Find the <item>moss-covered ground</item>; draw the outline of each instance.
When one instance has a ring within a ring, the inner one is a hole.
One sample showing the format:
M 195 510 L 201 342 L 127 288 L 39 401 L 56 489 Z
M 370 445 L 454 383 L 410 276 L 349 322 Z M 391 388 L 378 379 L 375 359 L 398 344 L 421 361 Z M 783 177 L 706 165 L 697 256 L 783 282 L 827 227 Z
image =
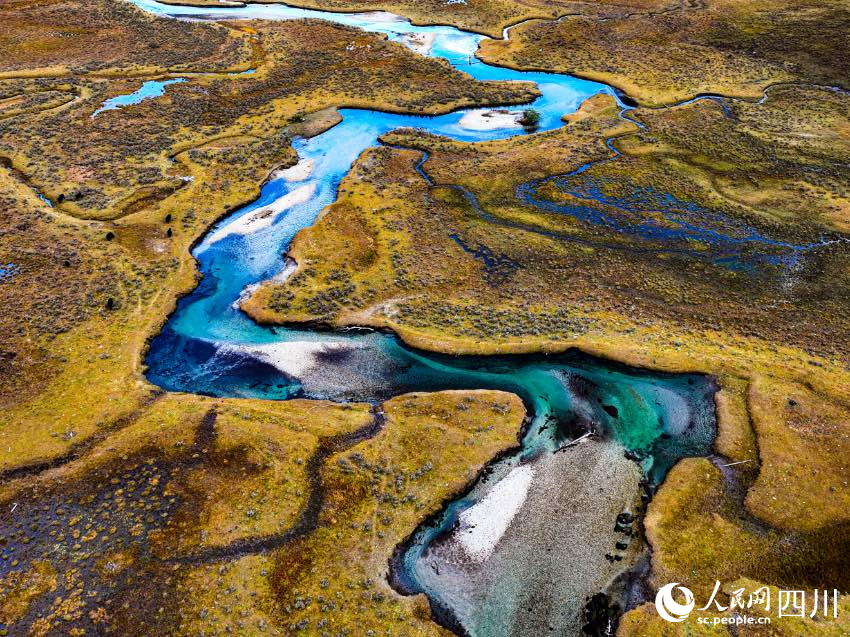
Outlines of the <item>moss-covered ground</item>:
M 291 136 L 316 134 L 340 121 L 334 106 L 367 106 L 399 111 L 439 113 L 462 105 L 528 101 L 536 94 L 525 85 L 480 83 L 382 38 L 320 22 L 208 25 L 151 18 L 120 1 L 16 3 L 4 9 L 1 42 L 15 52 L 3 57 L 0 133 L 0 255 L 4 304 L 0 353 L 0 476 L 0 556 L 5 567 L 0 589 L 0 634 L 54 635 L 139 634 L 291 634 L 292 591 L 283 585 L 285 562 L 304 555 L 288 551 L 317 527 L 331 526 L 326 512 L 358 493 L 358 511 L 344 514 L 374 520 L 375 545 L 362 543 L 364 530 L 347 528 L 314 540 L 316 568 L 344 542 L 370 560 L 326 565 L 335 574 L 351 568 L 351 576 L 335 580 L 334 599 L 348 595 L 348 611 L 338 614 L 336 634 L 354 620 L 402 627 L 401 635 L 440 630 L 428 619 L 427 604 L 399 598 L 382 579 L 392 549 L 447 498 L 463 488 L 492 456 L 515 443 L 525 411 L 515 397 L 499 394 L 444 394 L 387 403 L 385 422 L 366 405 L 218 400 L 161 392 L 143 378 L 142 355 L 178 297 L 196 285 L 196 270 L 188 249 L 218 217 L 252 198 L 271 170 L 294 163 Z M 93 115 L 104 99 L 135 90 L 145 79 L 187 77 L 156 99 Z M 377 498 L 369 489 L 389 469 L 405 488 L 396 502 Z M 359 610 L 365 578 L 386 590 L 366 611 Z M 317 601 L 326 587 L 321 577 L 309 592 Z M 352 470 L 340 476 L 329 474 L 350 459 Z M 345 455 L 357 445 L 367 465 Z M 361 441 L 377 434 L 379 443 Z
M 645 531 L 653 550 L 651 583 L 687 582 L 699 597 L 707 597 L 716 578 L 726 583 L 742 577 L 782 587 L 845 589 L 848 488 L 847 454 L 850 374 L 847 369 L 848 245 L 842 238 L 848 179 L 840 158 L 845 151 L 848 98 L 830 90 L 778 89 L 763 105 L 735 102 L 703 102 L 664 111 L 642 109 L 631 114 L 645 129 L 620 120 L 610 97 L 593 98 L 560 130 L 504 142 L 464 144 L 405 130 L 385 136 L 386 147 L 366 151 L 340 189 L 340 197 L 314 226 L 299 233 L 290 251 L 300 268 L 283 284 L 265 285 L 243 307 L 259 321 L 369 325 L 390 328 L 418 347 L 462 353 L 557 351 L 573 347 L 633 364 L 672 371 L 702 371 L 719 377 L 717 458 L 687 461 L 677 466 L 650 505 Z M 557 214 L 517 197 L 517 187 L 541 176 L 570 173 L 588 162 L 605 158 L 579 175 L 605 183 L 595 204 L 563 187 L 545 192 L 543 200 L 591 207 L 611 215 L 628 214 L 633 221 L 664 219 L 668 200 L 631 195 L 641 183 L 690 203 L 688 222 L 718 229 L 752 227 L 761 234 L 801 245 L 832 233 L 836 240 L 788 262 L 731 268 L 710 243 L 692 251 L 687 239 L 634 235 L 577 219 L 567 208 Z M 740 193 L 756 183 L 769 183 L 769 203 L 748 202 Z M 640 609 L 622 624 L 623 635 L 649 634 Z M 416 169 L 424 151 L 428 153 L 424 177 Z M 602 143 L 612 136 L 620 157 Z M 610 202 L 630 201 L 627 214 Z M 654 623 L 659 634 L 682 634 Z M 779 623 L 776 634 L 796 634 Z
M 515 443 L 524 412 L 517 398 L 492 391 L 402 396 L 380 406 L 231 400 L 162 393 L 143 378 L 142 355 L 179 296 L 197 283 L 189 248 L 221 215 L 253 197 L 270 171 L 295 161 L 290 138 L 335 124 L 335 105 L 439 114 L 463 105 L 525 102 L 535 93 L 521 84 L 483 84 L 374 35 L 320 22 L 206 24 L 153 19 L 119 0 L 17 0 L 4 4 L 0 24 L 0 496 L 0 635 L 203 634 L 427 635 L 444 633 L 430 618 L 425 600 L 399 597 L 386 583 L 387 560 L 420 521 L 466 485 L 488 460 Z M 410 131 L 394 132 L 360 158 L 319 223 L 299 235 L 291 248 L 300 270 L 284 285 L 262 287 L 244 306 L 259 321 L 384 326 L 424 349 L 462 353 L 560 351 L 571 347 L 654 370 L 709 372 L 719 378 L 717 457 L 686 460 L 674 468 L 649 506 L 644 529 L 653 550 L 650 585 L 680 581 L 703 599 L 717 578 L 727 594 L 740 587 L 850 588 L 847 580 L 850 296 L 848 247 L 850 99 L 844 92 L 804 84 L 844 84 L 847 8 L 838 3 L 703 2 L 553 3 L 470 0 L 466 3 L 314 3 L 321 8 L 391 9 L 422 22 L 448 22 L 494 35 L 524 17 L 543 17 L 512 29 L 510 42 L 487 42 L 479 55 L 502 64 L 575 72 L 610 82 L 644 104 L 668 103 L 703 92 L 722 92 L 751 99 L 699 102 L 665 110 L 639 108 L 624 122 L 610 97 L 593 98 L 559 130 L 500 142 L 464 145 Z M 762 252 L 788 257 L 786 248 L 756 240 L 740 251 L 723 242 L 624 232 L 623 225 L 679 229 L 671 200 L 700 228 L 734 237 L 758 235 L 788 245 L 819 244 L 789 260 L 759 261 Z M 620 635 L 730 634 L 663 622 L 649 604 L 625 615 Z M 845 595 L 841 622 L 774 621 L 768 632 L 738 627 L 736 635 L 839 635 L 847 632 Z M 184 77 L 161 97 L 92 116 L 106 98 L 134 91 L 145 80 Z M 570 213 L 570 205 L 605 215 L 613 223 L 591 224 Z M 534 180 L 545 208 L 518 197 L 516 189 Z M 574 179 L 544 180 L 606 158 Z M 427 150 L 426 178 L 415 168 Z
M 609 83 L 645 105 L 667 104 L 706 93 L 758 98 L 767 86 L 781 82 L 811 83 L 847 87 L 847 60 L 837 42 L 846 41 L 850 15 L 845 2 L 801 0 L 785 1 L 707 0 L 681 3 L 673 10 L 638 10 L 625 17 L 601 20 L 585 7 L 559 21 L 542 20 L 525 23 L 512 30 L 510 41 L 485 40 L 479 55 L 488 62 L 517 67 L 567 72 Z

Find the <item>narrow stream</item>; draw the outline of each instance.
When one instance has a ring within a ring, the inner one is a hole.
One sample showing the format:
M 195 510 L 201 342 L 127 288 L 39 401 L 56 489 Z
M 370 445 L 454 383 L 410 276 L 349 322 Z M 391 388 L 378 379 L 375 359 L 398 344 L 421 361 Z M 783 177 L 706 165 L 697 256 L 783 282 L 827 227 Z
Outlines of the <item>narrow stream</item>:
M 196 290 L 182 300 L 160 335 L 154 339 L 147 360 L 149 380 L 166 389 L 219 396 L 236 396 L 283 400 L 295 397 L 375 403 L 404 392 L 478 388 L 499 389 L 519 394 L 531 416 L 516 450 L 491 464 L 472 487 L 416 531 L 393 559 L 392 583 L 404 593 L 426 592 L 438 621 L 458 633 L 476 636 L 560 634 L 607 634 L 618 611 L 629 602 L 628 575 L 645 556 L 637 515 L 652 491 L 679 457 L 708 455 L 714 436 L 713 381 L 699 375 L 649 373 L 575 353 L 552 356 L 450 357 L 411 350 L 392 335 L 367 331 L 329 332 L 258 326 L 238 309 L 239 300 L 260 281 L 285 275 L 292 269 L 283 256 L 296 232 L 313 223 L 320 211 L 335 200 L 338 185 L 360 153 L 393 128 L 414 127 L 467 142 L 506 138 L 525 133 L 512 117 L 500 117 L 501 128 L 482 127 L 469 109 L 435 117 L 391 114 L 361 109 L 341 109 L 343 122 L 315 138 L 295 140 L 300 164 L 274 176 L 263 186 L 259 198 L 218 223 L 194 250 L 203 278 Z M 166 5 L 148 0 L 132 0 L 138 7 L 158 15 L 194 19 L 279 19 L 320 18 L 388 35 L 423 54 L 441 57 L 478 80 L 519 80 L 536 82 L 542 94 L 531 106 L 541 114 L 539 131 L 554 129 L 589 96 L 614 92 L 610 87 L 564 75 L 520 72 L 486 65 L 472 57 L 483 37 L 450 27 L 418 27 L 387 13 L 345 14 L 297 9 L 277 4 L 214 9 Z M 515 114 L 529 106 L 506 107 Z

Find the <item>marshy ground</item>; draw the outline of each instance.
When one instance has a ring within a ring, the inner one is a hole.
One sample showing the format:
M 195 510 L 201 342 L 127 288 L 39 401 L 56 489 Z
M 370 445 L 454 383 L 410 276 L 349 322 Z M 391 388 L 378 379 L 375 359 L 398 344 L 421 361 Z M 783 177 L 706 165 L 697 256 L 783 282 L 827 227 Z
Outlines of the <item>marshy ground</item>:
M 523 103 L 535 94 L 528 85 L 483 84 L 377 36 L 319 21 L 206 24 L 155 19 L 118 0 L 35 2 L 16 0 L 0 8 L 0 334 L 0 635 L 200 634 L 443 635 L 423 599 L 400 597 L 385 581 L 395 547 L 497 454 L 514 445 L 525 413 L 517 397 L 499 392 L 449 392 L 401 397 L 378 406 L 220 399 L 163 393 L 144 380 L 141 355 L 180 295 L 196 285 L 196 269 L 187 249 L 225 212 L 252 198 L 270 170 L 296 161 L 289 139 L 331 126 L 335 105 L 438 114 L 465 105 Z M 594 97 L 559 130 L 497 142 L 463 144 L 411 131 L 394 132 L 359 158 L 333 205 L 291 247 L 300 269 L 286 284 L 262 287 L 243 307 L 261 321 L 383 326 L 423 349 L 470 353 L 558 351 L 573 347 L 641 367 L 709 373 L 719 379 L 717 457 L 684 460 L 673 469 L 651 503 L 643 525 L 653 551 L 649 583 L 685 582 L 703 600 L 719 578 L 729 591 L 742 586 L 848 590 L 850 283 L 850 109 L 844 57 L 848 15 L 841 3 L 635 2 L 627 6 L 469 1 L 459 5 L 396 2 L 379 6 L 425 21 L 450 22 L 491 35 L 525 17 L 547 18 L 514 28 L 509 42 L 486 41 L 479 55 L 502 64 L 570 72 L 609 81 L 643 105 L 624 120 L 610 97 Z M 736 635 L 839 635 L 846 631 L 850 604 L 844 596 L 840 623 L 787 619 L 765 632 L 740 627 Z M 104 100 L 165 77 L 188 77 L 155 99 L 91 117 Z M 650 605 L 625 614 L 618 635 L 692 635 L 659 619 Z M 746 99 L 706 100 L 662 110 L 649 107 L 718 92 Z M 313 2 L 318 8 L 370 10 L 374 3 Z

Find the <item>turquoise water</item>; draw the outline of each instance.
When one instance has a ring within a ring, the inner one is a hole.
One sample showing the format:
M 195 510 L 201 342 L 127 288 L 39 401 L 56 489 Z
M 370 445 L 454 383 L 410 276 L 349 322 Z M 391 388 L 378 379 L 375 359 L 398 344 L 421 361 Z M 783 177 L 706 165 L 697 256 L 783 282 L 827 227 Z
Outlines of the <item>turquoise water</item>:
M 385 113 L 360 109 L 340 109 L 344 121 L 319 136 L 293 143 L 300 159 L 313 162 L 313 171 L 306 180 L 292 183 L 277 177 L 264 184 L 259 198 L 219 223 L 193 251 L 204 277 L 198 288 L 182 302 L 160 336 L 154 340 L 148 360 L 150 380 L 167 389 L 222 395 L 235 395 L 283 399 L 295 396 L 338 399 L 373 400 L 398 393 L 399 388 L 426 388 L 430 385 L 414 380 L 421 372 L 410 372 L 406 381 L 384 379 L 379 370 L 395 368 L 400 361 L 408 362 L 402 346 L 391 336 L 316 333 L 312 331 L 261 327 L 239 311 L 236 301 L 252 285 L 281 273 L 285 265 L 283 254 L 299 229 L 311 225 L 321 210 L 335 199 L 338 185 L 362 150 L 377 144 L 378 136 L 400 127 L 413 127 L 467 142 L 500 139 L 524 133 L 521 127 L 486 130 L 465 129 L 460 119 L 473 108 L 434 117 Z M 542 95 L 531 104 L 541 115 L 539 131 L 562 126 L 561 116 L 576 110 L 585 99 L 598 93 L 615 94 L 608 86 L 567 76 L 544 73 L 529 73 L 493 67 L 470 59 L 483 37 L 448 27 L 418 27 L 388 14 L 347 14 L 318 12 L 279 5 L 256 5 L 220 10 L 164 5 L 148 0 L 135 0 L 135 4 L 154 13 L 178 17 L 283 19 L 320 18 L 384 34 L 396 41 L 411 33 L 426 33 L 433 37 L 430 55 L 444 58 L 479 80 L 512 80 L 536 82 Z M 313 361 L 322 346 L 354 352 L 371 370 L 359 369 L 350 387 L 325 382 L 293 364 L 280 364 L 281 346 L 288 342 L 312 354 L 299 354 Z M 239 224 L 253 213 L 296 191 L 311 193 L 307 201 L 299 201 L 276 216 L 273 223 L 247 233 L 239 231 Z M 524 110 L 527 106 L 507 107 L 514 112 Z
M 671 465 L 683 456 L 708 454 L 714 436 L 713 383 L 699 375 L 668 375 L 637 370 L 574 353 L 551 356 L 450 357 L 411 350 L 392 335 L 368 331 L 331 332 L 259 326 L 239 310 L 238 301 L 260 281 L 285 275 L 291 268 L 283 256 L 296 232 L 313 223 L 320 211 L 335 200 L 338 185 L 362 150 L 377 144 L 379 136 L 397 127 L 415 127 L 470 143 L 525 134 L 519 127 L 480 131 L 464 127 L 461 120 L 467 110 L 434 117 L 392 114 L 360 109 L 341 109 L 342 123 L 318 136 L 293 142 L 301 162 L 312 164 L 312 170 L 296 182 L 277 175 L 263 185 L 259 198 L 218 223 L 193 251 L 203 277 L 197 289 L 183 299 L 161 333 L 153 340 L 147 360 L 149 380 L 166 389 L 219 396 L 240 396 L 282 400 L 297 397 L 376 402 L 409 391 L 487 388 L 514 392 L 523 399 L 531 418 L 516 452 L 498 461 L 468 492 L 450 504 L 439 518 L 418 529 L 399 560 L 395 578 L 407 592 L 426 592 L 443 623 L 476 635 L 475 626 L 499 623 L 489 610 L 496 601 L 506 607 L 519 602 L 502 597 L 463 611 L 472 623 L 460 619 L 460 609 L 451 603 L 463 582 L 421 577 L 423 560 L 431 543 L 445 535 L 463 511 L 484 498 L 504 472 L 568 450 L 564 445 L 590 430 L 638 463 L 649 485 L 658 484 Z M 418 27 L 387 14 L 338 14 L 297 9 L 281 5 L 260 5 L 214 10 L 164 5 L 148 0 L 133 0 L 137 6 L 160 15 L 211 19 L 238 18 L 277 19 L 320 18 L 388 35 L 390 39 L 403 41 L 407 33 L 426 33 L 434 37 L 430 55 L 444 58 L 478 80 L 518 80 L 535 82 L 542 94 L 532 105 L 541 115 L 539 131 L 559 127 L 564 114 L 574 112 L 585 99 L 599 93 L 615 94 L 608 86 L 563 75 L 522 72 L 493 67 L 470 59 L 483 37 L 448 27 Z M 452 235 L 460 250 L 495 269 L 513 267 L 480 247 L 467 245 Z M 264 219 L 254 213 L 272 210 Z
M 92 114 L 92 118 L 102 112 L 117 109 L 163 95 L 167 86 L 174 84 L 185 82 L 185 78 L 172 78 L 174 79 L 145 81 L 140 88 L 129 94 L 121 95 L 105 100 L 101 106 Z

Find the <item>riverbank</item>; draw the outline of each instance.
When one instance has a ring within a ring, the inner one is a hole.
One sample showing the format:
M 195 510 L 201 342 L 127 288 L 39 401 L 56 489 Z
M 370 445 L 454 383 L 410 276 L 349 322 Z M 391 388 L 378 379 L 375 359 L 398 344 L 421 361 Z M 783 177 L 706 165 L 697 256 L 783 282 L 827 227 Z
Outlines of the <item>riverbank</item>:
M 385 582 L 388 554 L 423 518 L 456 497 L 489 459 L 513 445 L 522 418 L 509 395 L 441 394 L 402 397 L 388 407 L 388 426 L 375 406 L 212 398 L 157 391 L 141 376 L 145 339 L 160 330 L 180 291 L 195 288 L 198 269 L 186 251 L 223 213 L 257 196 L 257 185 L 278 165 L 296 160 L 280 130 L 297 123 L 314 106 L 345 102 L 367 107 L 375 98 L 356 73 L 379 53 L 403 64 L 388 74 L 408 71 L 402 49 L 358 32 L 355 63 L 344 85 L 319 83 L 255 104 L 202 101 L 184 85 L 151 103 L 135 105 L 96 136 L 126 144 L 134 132 L 152 138 L 151 123 L 182 131 L 145 157 L 145 169 L 176 153 L 189 185 L 110 224 L 78 220 L 74 201 L 64 210 L 49 210 L 23 182 L 0 170 L 7 211 L 5 248 L 19 269 L 4 285 L 10 311 L 2 320 L 14 338 L 3 346 L 3 437 L 5 476 L 22 478 L 6 486 L 2 521 L 18 547 L 18 522 L 39 527 L 73 529 L 32 543 L 24 559 L 3 560 L 2 596 L 45 628 L 56 600 L 76 627 L 103 620 L 132 632 L 238 630 L 408 627 L 418 634 L 442 634 L 422 601 L 397 597 Z M 720 322 L 729 293 L 748 288 L 747 270 L 728 274 L 673 258 L 671 280 L 662 255 L 645 277 L 647 256 L 598 245 L 562 246 L 549 235 L 579 235 L 581 225 L 515 205 L 514 176 L 488 166 L 516 166 L 528 177 L 558 174 L 609 153 L 589 118 L 570 122 L 569 135 L 597 137 L 582 150 L 543 135 L 516 138 L 494 154 L 484 145 L 472 163 L 448 141 L 429 142 L 430 162 L 418 173 L 421 152 L 380 149 L 363 154 L 318 226 L 341 250 L 325 250 L 315 264 L 299 257 L 303 272 L 325 263 L 334 314 L 314 304 L 325 324 L 388 327 L 427 350 L 495 353 L 498 349 L 554 349 L 574 346 L 651 369 L 705 369 L 720 376 L 718 452 L 753 471 L 695 460 L 679 465 L 651 508 L 647 531 L 654 550 L 652 582 L 681 581 L 706 598 L 715 576 L 845 589 L 846 441 L 841 437 L 846 416 L 847 370 L 829 345 L 841 346 L 841 245 L 807 256 L 792 270 L 744 313 L 729 312 L 754 335 Z M 776 186 L 776 197 L 758 201 L 735 171 L 739 165 L 764 182 L 777 177 L 747 155 L 697 152 L 704 139 L 679 132 L 702 120 L 725 150 L 742 148 L 721 105 L 705 104 L 662 113 L 632 153 L 659 167 L 750 203 L 733 211 L 751 222 L 752 207 L 787 216 L 789 193 L 815 203 L 801 235 L 842 215 L 822 204 L 831 182 L 811 179 L 803 190 Z M 54 118 L 16 145 L 39 186 L 52 165 L 70 183 L 126 178 L 105 158 L 87 164 L 71 143 L 77 139 Z M 313 40 L 297 29 L 328 35 L 307 57 L 349 50 L 352 30 L 303 25 L 257 30 L 275 65 L 291 58 L 287 46 Z M 816 173 L 841 181 L 828 159 L 844 151 L 830 127 L 842 121 L 840 107 L 812 93 L 813 109 L 799 119 L 829 123 L 805 140 L 819 150 L 794 179 Z M 117 524 L 113 539 L 93 521 L 91 511 L 115 501 L 157 513 Z M 447 82 L 459 103 L 498 102 L 505 94 L 460 80 Z M 799 99 L 772 95 L 764 112 L 732 111 L 757 129 L 762 113 L 798 112 Z M 317 493 L 325 495 L 316 533 L 286 535 L 311 508 Z M 660 620 L 639 610 L 626 616 L 623 630 L 650 635 Z M 446 95 L 398 106 L 390 84 L 380 89 L 394 109 L 446 108 Z M 202 85 L 237 97 L 249 94 L 250 77 Z M 123 84 L 97 87 L 77 114 L 81 120 Z M 49 565 L 43 548 L 59 543 L 76 563 Z M 688 278 L 724 281 L 723 295 L 706 297 Z M 200 109 L 216 121 L 187 135 L 182 123 Z M 424 77 L 416 100 L 434 89 L 434 65 L 409 67 Z M 80 200 L 99 215 L 112 204 L 83 190 Z M 365 275 L 350 286 L 339 258 L 349 259 Z M 35 154 L 29 139 L 67 153 L 58 159 Z M 798 301 L 801 280 L 819 304 L 813 312 Z M 769 542 L 795 551 L 757 561 Z M 623 279 L 614 283 L 599 273 L 619 260 Z M 740 551 L 718 556 L 713 539 L 719 536 Z M 811 288 L 812 271 L 820 268 L 830 285 Z M 468 296 L 453 272 L 468 277 L 477 294 Z M 103 606 L 89 606 L 84 592 L 102 593 Z M 489 218 L 482 218 L 466 198 L 471 192 Z M 634 173 L 650 183 L 665 183 L 643 169 Z M 371 264 L 383 265 L 386 279 L 372 277 Z M 256 332 L 272 340 L 280 335 L 263 326 Z M 523 295 L 545 291 L 545 305 Z M 783 341 L 784 320 L 798 321 Z M 271 537 L 273 550 L 253 555 Z M 677 317 L 699 318 L 699 329 Z M 430 188 L 424 174 L 444 185 Z M 278 392 L 275 383 L 254 391 Z M 464 408 L 468 396 L 481 402 Z
M 254 317 L 268 324 L 286 322 L 293 327 L 304 321 L 328 327 L 364 326 L 396 332 L 405 343 L 427 351 L 458 354 L 555 353 L 573 347 L 609 360 L 673 372 L 706 372 L 719 378 L 717 464 L 742 463 L 741 469 L 712 473 L 712 496 L 697 503 L 699 491 L 684 488 L 678 477 L 663 508 L 651 505 L 647 532 L 654 551 L 650 582 L 692 581 L 695 591 L 709 595 L 714 582 L 707 573 L 713 571 L 763 582 L 786 576 L 811 583 L 822 580 L 818 571 L 802 565 L 791 575 L 784 560 L 739 561 L 740 552 L 727 559 L 712 552 L 711 536 L 718 523 L 728 530 L 730 541 L 755 542 L 748 529 L 754 518 L 776 538 L 789 538 L 800 529 L 822 528 L 823 541 L 834 547 L 841 534 L 840 514 L 821 517 L 819 501 L 844 502 L 846 491 L 841 484 L 840 454 L 817 445 L 818 452 L 793 452 L 801 442 L 788 428 L 803 394 L 809 407 L 837 427 L 848 407 L 842 396 L 850 385 L 850 375 L 840 356 L 808 351 L 774 320 L 772 334 L 753 335 L 755 324 L 750 318 L 742 329 L 712 329 L 705 323 L 719 321 L 701 297 L 729 304 L 732 287 L 719 292 L 682 282 L 685 270 L 678 270 L 674 280 L 689 302 L 673 299 L 670 306 L 680 313 L 679 323 L 658 317 L 659 306 L 610 283 L 624 298 L 616 300 L 599 292 L 600 247 L 565 248 L 551 238 L 576 236 L 574 226 L 516 208 L 512 194 L 519 179 L 494 170 L 495 166 L 513 165 L 524 181 L 539 170 L 541 174 L 566 173 L 604 153 L 594 116 L 582 115 L 567 125 L 571 137 L 589 134 L 591 150 L 571 149 L 573 158 L 561 168 L 540 164 L 549 142 L 563 149 L 567 141 L 553 132 L 501 142 L 466 145 L 403 131 L 384 138 L 392 148 L 371 150 L 359 160 L 371 168 L 366 179 L 355 167 L 342 185 L 340 198 L 313 227 L 300 232 L 289 251 L 303 275 L 288 278 L 283 295 L 261 290 L 243 306 Z M 691 122 L 690 113 L 715 125 L 728 119 L 720 105 L 706 103 L 678 108 L 661 121 Z M 391 245 L 400 246 L 406 256 L 402 283 L 379 276 Z M 799 103 L 793 92 L 757 105 L 742 105 L 736 113 L 752 122 L 759 105 L 772 116 L 791 103 Z M 321 298 L 329 273 L 352 287 L 330 304 L 303 306 L 300 300 Z M 829 332 L 837 314 L 822 305 L 804 315 L 821 316 L 822 345 L 835 344 Z M 795 493 L 819 493 L 794 507 L 793 521 L 778 488 L 795 483 Z M 707 513 L 693 516 L 691 528 L 674 531 L 672 511 L 690 507 Z M 693 578 L 681 541 L 705 559 L 704 578 Z M 671 295 L 659 280 L 667 261 L 658 259 L 650 277 L 654 294 Z M 770 274 L 729 274 L 737 285 L 767 284 Z M 624 620 L 631 630 L 652 630 L 642 610 Z M 814 550 L 826 562 L 836 557 L 818 550 L 814 535 L 801 544 L 801 555 Z M 726 305 L 724 321 L 734 322 L 752 313 Z M 393 204 L 391 216 L 373 205 L 377 191 Z M 841 98 L 822 90 L 806 94 L 838 104 Z M 841 258 L 840 243 L 834 250 L 825 245 L 822 259 Z M 467 250 L 457 250 L 450 233 L 463 235 Z M 587 258 L 572 266 L 565 256 L 585 251 Z M 689 461 L 680 472 L 696 471 L 706 464 Z M 348 263 L 366 264 L 353 271 L 332 256 L 339 254 Z M 635 154 L 657 164 L 657 150 Z M 792 435 L 796 442 L 779 448 L 776 442 Z M 495 269 L 497 263 L 516 263 L 520 268 Z M 728 143 L 729 126 L 723 128 L 719 143 Z M 616 144 L 624 148 L 631 138 L 621 135 Z M 509 336 L 519 323 L 524 328 L 521 336 Z M 345 213 L 344 234 L 336 216 Z M 478 196 L 477 208 L 463 192 Z M 504 219 L 509 230 L 501 233 L 498 226 Z M 671 139 L 678 129 L 662 129 Z M 755 406 L 770 404 L 769 413 Z M 842 446 L 833 434 L 830 444 Z M 816 342 L 809 330 L 807 344 Z M 804 434 L 811 445 L 817 437 Z
M 477 55 L 490 64 L 574 74 L 615 86 L 645 106 L 663 106 L 707 93 L 757 99 L 768 85 L 780 82 L 809 82 L 847 87 L 845 63 L 829 43 L 848 29 L 848 17 L 835 5 L 823 5 L 814 14 L 805 2 L 764 2 L 757 5 L 730 0 L 722 0 L 709 6 L 699 3 L 687 3 L 675 8 L 656 7 L 631 13 L 627 19 L 596 20 L 592 15 L 571 15 L 561 19 L 532 21 L 512 29 L 510 40 L 485 39 Z M 765 18 L 774 9 L 783 9 L 777 22 Z M 789 41 L 809 43 L 789 48 L 776 43 Z M 674 38 L 658 36 L 675 32 Z

